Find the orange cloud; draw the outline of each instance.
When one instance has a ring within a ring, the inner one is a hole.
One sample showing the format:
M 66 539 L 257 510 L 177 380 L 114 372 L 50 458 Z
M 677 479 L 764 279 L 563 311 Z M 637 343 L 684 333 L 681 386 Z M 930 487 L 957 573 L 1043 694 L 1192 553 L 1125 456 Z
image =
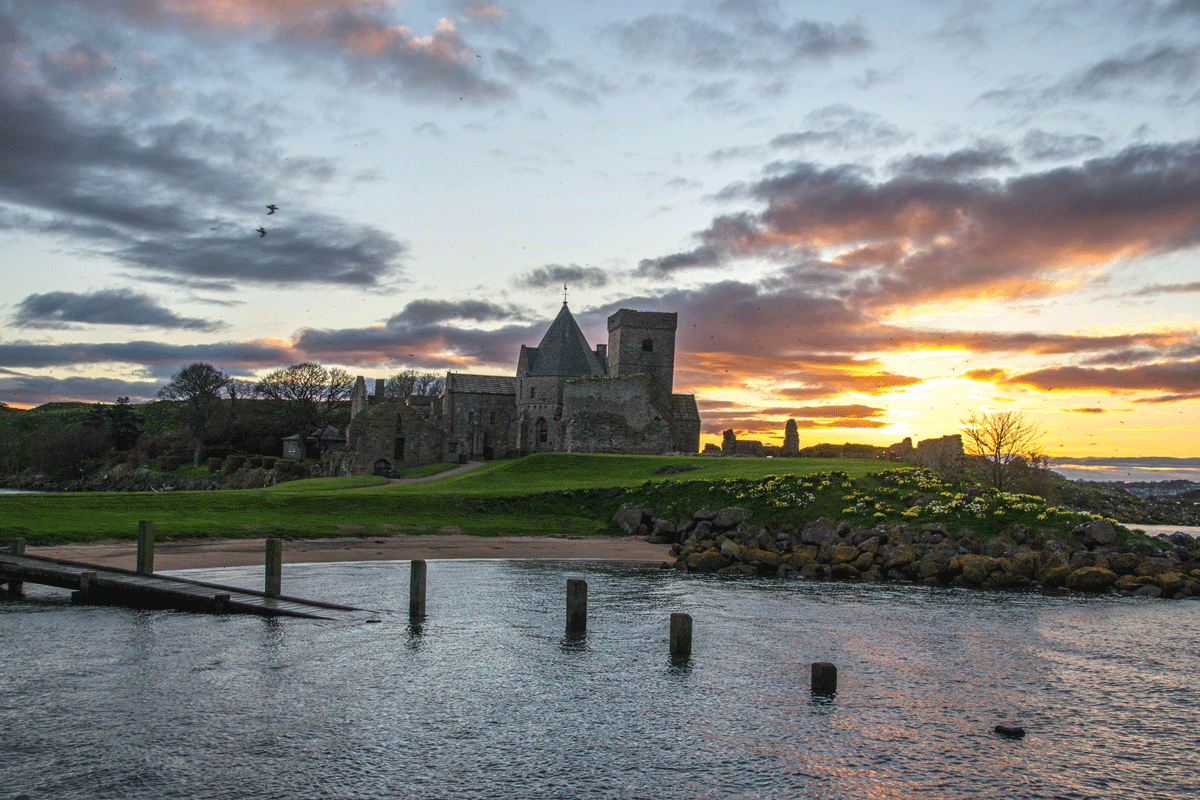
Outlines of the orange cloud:
M 984 382 L 994 382 L 1007 376 L 1008 371 L 1001 368 L 981 368 L 965 371 L 962 376 L 969 379 Z
M 1042 391 L 1067 390 L 1098 391 L 1111 394 L 1135 392 L 1157 392 L 1178 396 L 1172 399 L 1186 399 L 1200 395 L 1200 360 L 1159 362 L 1124 368 L 1111 367 L 1099 368 L 1073 366 L 1055 367 L 1032 371 L 1007 378 L 1003 383 L 1018 385 Z

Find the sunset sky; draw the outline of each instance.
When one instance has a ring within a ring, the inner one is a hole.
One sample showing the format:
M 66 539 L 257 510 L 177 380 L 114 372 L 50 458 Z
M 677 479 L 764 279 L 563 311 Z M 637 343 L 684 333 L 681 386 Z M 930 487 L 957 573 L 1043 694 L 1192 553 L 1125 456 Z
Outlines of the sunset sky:
M 148 400 L 179 367 L 202 360 L 244 379 L 308 359 L 378 378 L 406 369 L 513 374 L 520 344 L 536 345 L 569 289 L 569 305 L 591 343 L 606 341 L 605 318 L 619 307 L 679 312 L 676 390 L 696 393 L 708 442 L 730 427 L 743 436 L 777 443 L 787 418 L 798 420 L 802 441 L 890 443 L 950 434 L 971 411 L 1020 410 L 1043 429 L 1047 454 L 1080 458 L 1200 457 L 1200 1 L 893 2 L 395 2 L 391 0 L 0 0 L 0 400 L 21 407 L 56 400 Z

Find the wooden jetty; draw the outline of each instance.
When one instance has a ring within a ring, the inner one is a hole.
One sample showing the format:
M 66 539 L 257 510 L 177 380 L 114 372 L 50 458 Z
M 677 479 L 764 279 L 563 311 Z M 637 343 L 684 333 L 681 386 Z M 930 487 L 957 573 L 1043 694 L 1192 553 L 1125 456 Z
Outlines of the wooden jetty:
M 251 614 L 270 617 L 281 616 L 359 622 L 378 619 L 377 613 L 348 606 L 285 596 L 278 594 L 278 578 L 272 587 L 271 564 L 268 564 L 267 588 L 273 592 L 261 592 L 172 576 L 91 565 L 73 561 L 26 555 L 19 540 L 13 542 L 9 553 L 0 553 L 0 584 L 7 584 L 10 592 L 19 591 L 24 582 L 73 590 L 72 600 L 77 603 L 229 614 Z M 278 570 L 278 560 L 273 566 Z

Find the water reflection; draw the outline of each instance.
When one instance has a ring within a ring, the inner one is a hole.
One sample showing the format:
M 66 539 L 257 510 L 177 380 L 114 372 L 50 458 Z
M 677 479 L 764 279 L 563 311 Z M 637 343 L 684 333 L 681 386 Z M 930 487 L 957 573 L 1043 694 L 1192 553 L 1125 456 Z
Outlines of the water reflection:
M 1199 759 L 1200 689 L 1192 652 L 1200 632 L 1200 604 L 973 593 L 905 587 L 714 579 L 619 565 L 429 561 L 426 619 L 407 618 L 407 562 L 284 566 L 286 592 L 378 609 L 384 625 L 128 611 L 45 603 L 0 604 L 0 743 L 4 796 L 165 798 L 308 797 L 912 797 L 1186 797 Z M 565 636 L 563 594 L 568 574 L 588 580 L 589 630 L 581 637 Z M 693 658 L 672 660 L 668 652 L 668 619 L 672 611 L 686 611 L 696 620 Z M 838 665 L 838 692 L 826 697 L 810 692 L 811 664 L 821 660 Z M 991 731 L 998 721 L 1025 726 L 1025 740 L 1003 740 Z M 191 575 L 223 582 L 262 580 L 234 570 Z

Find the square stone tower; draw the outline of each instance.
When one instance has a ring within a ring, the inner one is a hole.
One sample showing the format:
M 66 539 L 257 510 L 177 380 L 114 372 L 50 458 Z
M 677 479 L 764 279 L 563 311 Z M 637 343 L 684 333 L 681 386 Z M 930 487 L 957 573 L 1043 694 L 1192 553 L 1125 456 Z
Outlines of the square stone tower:
M 665 401 L 666 409 L 670 409 L 670 400 L 673 390 L 674 355 L 677 324 L 677 313 L 649 312 L 621 309 L 608 318 L 609 341 L 607 351 L 609 377 L 622 377 L 642 373 L 651 375 L 656 381 L 663 397 L 659 402 Z

